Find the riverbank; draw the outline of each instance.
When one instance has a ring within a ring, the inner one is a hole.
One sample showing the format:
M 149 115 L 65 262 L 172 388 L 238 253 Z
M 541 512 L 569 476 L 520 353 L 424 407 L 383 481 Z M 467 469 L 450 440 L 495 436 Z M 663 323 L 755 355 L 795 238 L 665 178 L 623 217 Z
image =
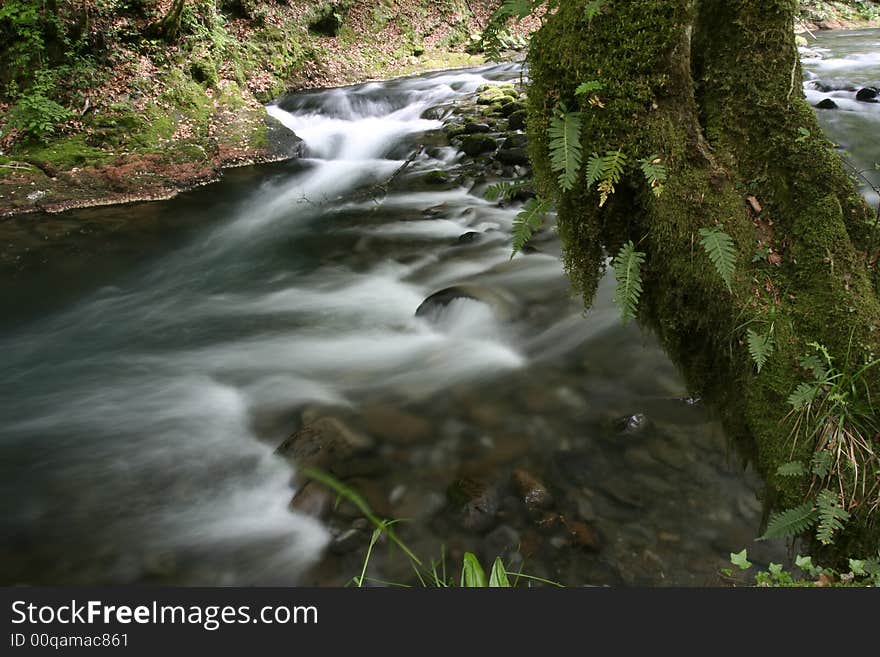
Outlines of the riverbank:
M 33 212 L 58 212 L 74 208 L 174 197 L 178 192 L 217 180 L 224 168 L 283 160 L 298 156 L 297 140 L 265 112 L 264 104 L 288 91 L 331 87 L 434 70 L 482 64 L 478 36 L 499 2 L 487 0 L 438 4 L 417 0 L 388 4 L 378 0 L 369 2 L 193 3 L 185 7 L 180 36 L 171 44 L 144 37 L 170 2 L 156 2 L 154 13 L 138 13 L 122 4 L 102 13 L 96 4 L 84 40 L 95 41 L 86 57 L 47 66 L 18 84 L 31 89 L 0 97 L 0 217 Z M 535 25 L 526 21 L 512 32 L 523 35 Z M 7 74 L 6 88 L 16 88 L 14 74 Z M 511 45 L 526 43 L 519 36 Z

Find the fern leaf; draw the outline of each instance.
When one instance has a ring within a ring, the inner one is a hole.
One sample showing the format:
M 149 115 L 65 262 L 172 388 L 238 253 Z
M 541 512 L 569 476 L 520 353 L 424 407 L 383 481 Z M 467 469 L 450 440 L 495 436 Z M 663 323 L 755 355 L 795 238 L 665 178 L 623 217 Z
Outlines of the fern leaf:
M 586 167 L 587 187 L 590 188 L 601 180 L 604 174 L 604 159 L 596 153 L 593 153 L 588 160 Z
M 489 186 L 484 192 L 484 196 L 487 200 L 494 201 L 502 200 L 503 201 L 511 201 L 523 188 L 526 182 L 522 181 L 511 182 L 509 181 L 504 181 Z
M 820 450 L 815 452 L 811 460 L 811 472 L 820 479 L 824 479 L 830 473 L 833 462 L 833 455 L 825 449 Z
M 700 242 L 716 270 L 721 277 L 729 291 L 732 291 L 732 277 L 735 271 L 736 259 L 736 252 L 733 239 L 717 226 L 709 228 L 702 228 L 698 231 L 701 237 Z
M 800 358 L 799 363 L 802 368 L 811 371 L 816 381 L 824 381 L 827 377 L 828 371 L 824 362 L 815 354 L 811 354 Z
M 581 118 L 579 114 L 574 112 L 566 112 L 558 115 L 551 120 L 548 132 L 551 164 L 552 169 L 559 174 L 558 182 L 563 191 L 570 191 L 576 184 L 582 161 L 581 130 Z
M 819 386 L 813 382 L 802 382 L 797 387 L 788 397 L 787 402 L 795 411 L 799 411 L 805 408 L 814 401 L 819 391 Z
M 597 188 L 600 194 L 599 208 L 603 207 L 609 197 L 615 193 L 615 188 L 613 182 L 608 179 L 604 179 L 599 184 Z
M 624 325 L 635 318 L 638 304 L 642 291 L 641 266 L 644 262 L 645 254 L 635 250 L 635 246 L 632 241 L 628 241 L 621 249 L 613 261 L 612 265 L 617 283 L 614 298 L 615 304 L 620 308 Z
M 581 82 L 575 90 L 575 95 L 578 96 L 590 94 L 600 91 L 606 87 L 601 81 L 593 80 Z
M 608 151 L 603 159 L 603 178 L 609 180 L 615 185 L 619 182 L 623 174 L 624 168 L 627 162 L 627 156 L 620 150 Z
M 799 506 L 772 515 L 768 523 L 766 531 L 758 540 L 763 540 L 794 537 L 800 535 L 815 524 L 818 518 L 818 514 L 811 503 L 807 502 Z
M 604 0 L 590 0 L 585 7 L 585 16 L 589 23 L 601 12 L 602 7 L 604 4 Z
M 792 462 L 784 463 L 777 468 L 776 475 L 789 477 L 806 475 L 806 471 L 803 464 L 799 461 L 794 461 Z
M 495 17 L 499 19 L 515 18 L 519 21 L 529 16 L 540 3 L 532 0 L 506 0 L 496 13 Z
M 663 185 L 667 179 L 667 173 L 666 168 L 661 159 L 657 155 L 640 160 L 640 167 L 655 196 L 659 197 L 662 193 L 663 189 Z
M 823 489 L 817 497 L 818 515 L 819 522 L 816 535 L 818 540 L 824 545 L 830 545 L 833 541 L 833 537 L 836 532 L 843 529 L 844 523 L 849 520 L 850 515 L 843 507 L 837 494 L 828 489 Z
M 751 356 L 757 367 L 758 374 L 774 350 L 774 344 L 772 334 L 768 332 L 766 335 L 762 335 L 751 329 L 747 330 L 747 337 L 748 349 Z
M 525 205 L 518 215 L 513 224 L 513 250 L 511 256 L 512 259 L 525 245 L 529 240 L 535 231 L 540 228 L 546 215 L 550 208 L 550 202 L 542 199 L 532 198 Z

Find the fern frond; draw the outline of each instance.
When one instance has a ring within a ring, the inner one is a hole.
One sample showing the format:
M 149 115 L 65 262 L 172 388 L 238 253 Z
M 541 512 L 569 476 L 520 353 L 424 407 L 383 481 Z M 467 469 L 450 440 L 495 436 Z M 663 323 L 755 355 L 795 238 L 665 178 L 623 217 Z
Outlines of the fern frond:
M 819 522 L 816 537 L 824 546 L 832 543 L 835 532 L 843 529 L 845 522 L 849 520 L 850 515 L 843 507 L 837 494 L 828 489 L 824 489 L 817 495 L 818 517 Z
M 605 88 L 605 84 L 600 81 L 595 80 L 591 80 L 580 83 L 574 92 L 576 96 L 591 94 L 601 90 Z
M 655 196 L 659 197 L 662 193 L 663 189 L 663 185 L 667 179 L 667 174 L 666 167 L 658 156 L 653 156 L 640 160 L 640 167 Z
M 610 180 L 613 184 L 617 184 L 620 180 L 623 174 L 624 168 L 627 162 L 627 156 L 620 150 L 608 151 L 603 159 L 603 178 Z
M 551 164 L 553 171 L 559 174 L 558 181 L 562 191 L 570 191 L 576 184 L 582 161 L 581 130 L 581 119 L 580 114 L 573 112 L 563 112 L 551 119 L 548 132 Z
M 511 201 L 523 188 L 526 182 L 522 181 L 509 182 L 511 181 L 503 181 L 489 186 L 484 192 L 484 196 L 487 200 L 494 201 Z
M 799 411 L 805 408 L 814 401 L 819 391 L 819 386 L 814 382 L 802 382 L 797 387 L 788 397 L 787 402 L 792 407 L 794 411 Z
M 736 249 L 732 238 L 719 227 L 714 226 L 710 228 L 700 228 L 699 233 L 701 237 L 700 242 L 716 270 L 721 277 L 729 291 L 732 291 L 732 277 L 735 271 L 736 259 Z
M 549 211 L 551 204 L 549 201 L 536 198 L 531 198 L 524 206 L 513 223 L 513 250 L 511 256 L 512 259 L 525 245 L 529 240 L 535 231 L 540 228 L 546 215 Z
M 774 345 L 772 333 L 767 333 L 766 335 L 762 335 L 751 329 L 747 330 L 747 337 L 748 349 L 751 356 L 757 367 L 758 374 L 774 350 Z
M 628 241 L 620 250 L 612 262 L 612 266 L 617 282 L 614 298 L 615 304 L 620 308 L 624 325 L 635 318 L 638 304 L 642 291 L 641 267 L 645 259 L 645 254 L 635 250 L 635 246 L 632 241 Z
M 590 23 L 601 11 L 602 7 L 604 4 L 604 0 L 590 0 L 585 7 L 585 16 Z
M 599 184 L 597 189 L 598 189 L 600 196 L 599 208 L 604 206 L 610 196 L 616 192 L 613 182 L 609 179 L 603 179 Z
M 586 169 L 587 187 L 590 188 L 601 180 L 604 174 L 604 158 L 593 152 L 587 162 Z
M 803 464 L 799 461 L 793 461 L 780 465 L 777 469 L 776 474 L 780 476 L 790 477 L 806 475 L 806 471 Z
M 530 15 L 541 2 L 533 0 L 506 0 L 495 14 L 495 18 L 499 19 L 516 18 L 518 22 Z
M 768 523 L 766 530 L 759 540 L 796 537 L 815 525 L 818 515 L 811 502 L 807 502 L 799 506 L 772 515 Z
M 834 458 L 832 454 L 824 448 L 815 452 L 811 460 L 811 471 L 817 478 L 824 479 L 831 471 Z
M 826 379 L 828 375 L 828 371 L 825 363 L 815 354 L 811 354 L 800 358 L 799 363 L 802 368 L 811 371 L 816 381 L 822 381 Z

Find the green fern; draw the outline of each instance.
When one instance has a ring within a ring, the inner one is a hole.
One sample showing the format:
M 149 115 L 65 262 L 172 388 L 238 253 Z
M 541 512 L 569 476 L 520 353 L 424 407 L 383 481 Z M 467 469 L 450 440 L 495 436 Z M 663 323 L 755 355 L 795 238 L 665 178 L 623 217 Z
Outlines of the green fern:
M 597 190 L 600 195 L 600 207 L 604 206 L 608 199 L 615 191 L 615 185 L 621 180 L 627 161 L 627 157 L 621 150 L 609 151 L 603 156 L 593 153 L 587 162 L 586 171 L 588 188 L 597 185 Z
M 522 190 L 525 185 L 525 181 L 518 181 L 512 182 L 508 181 L 504 181 L 489 186 L 484 192 L 484 196 L 487 200 L 494 201 L 511 201 Z
M 750 328 L 747 332 L 747 337 L 748 349 L 751 356 L 757 367 L 758 374 L 774 351 L 774 343 L 771 331 L 763 336 Z
M 597 92 L 605 88 L 605 85 L 601 81 L 593 80 L 581 82 L 575 90 L 575 95 L 578 96 L 590 94 Z
M 635 318 L 638 304 L 642 291 L 641 267 L 645 259 L 645 254 L 635 250 L 635 246 L 632 241 L 628 241 L 621 249 L 613 261 L 612 265 L 617 283 L 614 298 L 616 305 L 620 308 L 624 325 Z
M 710 228 L 702 228 L 698 231 L 701 237 L 700 242 L 716 270 L 724 282 L 728 290 L 732 292 L 732 278 L 735 271 L 736 259 L 736 249 L 732 238 L 719 227 L 714 226 Z
M 811 461 L 811 472 L 820 479 L 826 478 L 831 471 L 834 458 L 831 452 L 825 449 L 820 449 L 813 454 Z
M 824 489 L 817 495 L 818 516 L 819 522 L 816 537 L 823 545 L 830 545 L 833 541 L 833 537 L 836 532 L 843 529 L 845 522 L 849 520 L 850 515 L 843 507 L 837 494 L 828 489 Z
M 776 474 L 780 476 L 790 477 L 806 475 L 806 471 L 803 464 L 799 461 L 793 461 L 780 465 L 777 469 Z
M 511 256 L 512 259 L 526 244 L 532 236 L 534 232 L 540 228 L 547 213 L 549 212 L 551 205 L 549 201 L 536 198 L 531 198 L 524 206 L 513 223 L 513 250 Z
M 506 0 L 496 13 L 494 17 L 502 20 L 515 17 L 518 21 L 530 15 L 541 2 L 533 0 Z
M 799 411 L 805 408 L 815 400 L 819 390 L 819 385 L 814 382 L 802 382 L 797 387 L 788 397 L 787 402 L 795 411 Z
M 641 169 L 645 178 L 649 184 L 653 193 L 657 197 L 661 197 L 663 190 L 663 186 L 667 178 L 667 172 L 666 167 L 658 156 L 655 155 L 639 161 Z
M 772 515 L 764 533 L 758 540 L 764 540 L 795 537 L 801 534 L 814 525 L 819 516 L 810 501 L 799 506 Z
M 589 23 L 601 12 L 602 7 L 604 4 L 604 0 L 592 0 L 588 2 L 585 8 L 585 16 Z
M 558 181 L 562 191 L 570 191 L 576 184 L 582 161 L 581 130 L 581 119 L 580 114 L 573 112 L 567 112 L 563 109 L 559 114 L 551 119 L 548 134 L 550 151 L 551 169 L 559 174 Z

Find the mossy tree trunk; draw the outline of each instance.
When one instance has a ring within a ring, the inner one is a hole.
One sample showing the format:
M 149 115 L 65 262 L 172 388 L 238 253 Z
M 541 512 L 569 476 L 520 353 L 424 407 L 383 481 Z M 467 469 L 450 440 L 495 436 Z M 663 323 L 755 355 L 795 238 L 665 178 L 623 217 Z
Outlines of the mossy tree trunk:
M 840 370 L 856 368 L 880 353 L 880 305 L 865 255 L 873 218 L 802 95 L 800 66 L 793 28 L 797 0 L 608 0 L 594 19 L 586 18 L 586 0 L 565 0 L 533 39 L 530 53 L 529 136 L 540 193 L 556 199 L 568 273 L 589 303 L 605 256 L 631 238 L 646 255 L 640 321 L 654 328 L 695 389 L 719 407 L 728 428 L 747 451 L 767 480 L 767 503 L 777 509 L 801 504 L 815 481 L 776 475 L 778 465 L 799 458 L 808 463 L 817 441 L 793 441 L 786 399 L 809 374 L 798 363 L 815 341 L 827 347 Z M 604 208 L 584 180 L 571 192 L 561 192 L 548 157 L 547 125 L 560 104 L 582 110 L 584 154 L 623 150 L 630 163 L 627 173 Z M 699 229 L 720 224 L 736 243 L 738 255 L 732 290 L 727 289 L 699 244 Z M 864 495 L 841 497 L 854 516 L 836 543 L 838 551 L 877 549 L 877 526 Z M 759 374 L 745 345 L 746 327 L 773 336 L 774 352 Z M 634 163 L 650 156 L 660 156 L 669 174 L 661 196 L 655 196 Z M 600 107 L 573 93 L 578 83 L 601 80 Z M 869 488 L 880 476 L 868 462 L 860 475 Z M 854 472 L 841 465 L 842 484 L 852 484 Z M 878 377 L 871 371 L 866 380 L 868 388 L 878 393 Z

